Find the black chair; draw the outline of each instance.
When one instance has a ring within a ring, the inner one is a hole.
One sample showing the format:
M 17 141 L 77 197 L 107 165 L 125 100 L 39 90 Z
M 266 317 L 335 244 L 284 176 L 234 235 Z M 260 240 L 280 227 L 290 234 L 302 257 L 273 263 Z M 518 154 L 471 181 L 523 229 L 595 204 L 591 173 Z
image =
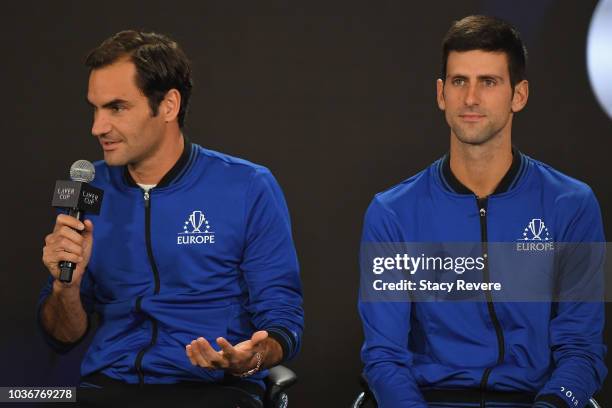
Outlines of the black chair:
M 354 401 L 351 407 L 354 408 L 364 408 L 367 406 L 373 408 L 377 408 L 377 404 L 375 399 L 369 388 L 368 384 L 363 375 L 360 378 L 360 383 L 363 390 L 357 397 Z M 586 408 L 603 408 L 597 402 L 594 398 L 591 398 Z
M 264 399 L 264 408 L 286 408 L 288 405 L 288 396 L 286 390 L 297 382 L 297 375 L 290 369 L 281 365 L 279 365 L 269 369 L 269 373 L 265 380 L 266 384 L 266 391 Z
M 351 408 L 359 408 L 366 407 L 366 403 L 368 407 L 377 408 L 377 404 L 375 399 L 363 374 L 360 377 L 360 383 L 362 390 L 358 395 L 351 406 Z

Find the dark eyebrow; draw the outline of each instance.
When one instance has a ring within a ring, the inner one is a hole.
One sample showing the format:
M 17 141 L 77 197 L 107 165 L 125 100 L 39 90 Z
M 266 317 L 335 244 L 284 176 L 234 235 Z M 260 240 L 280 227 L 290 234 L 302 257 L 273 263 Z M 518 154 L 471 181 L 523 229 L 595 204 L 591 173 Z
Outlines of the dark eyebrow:
M 109 108 L 113 108 L 122 105 L 129 105 L 128 101 L 122 99 L 116 98 L 102 105 L 102 108 L 108 109 Z M 89 99 L 86 99 L 86 103 L 93 108 L 96 108 L 96 105 L 92 103 Z
M 503 83 L 504 81 L 503 77 L 495 75 L 482 75 L 477 77 L 480 80 L 484 80 L 491 79 L 496 80 Z
M 107 108 L 105 109 L 112 108 L 122 105 L 126 105 L 129 103 L 125 100 L 119 99 L 114 99 L 102 105 L 102 108 Z
M 503 77 L 496 75 L 490 74 L 486 74 L 488 75 L 481 75 L 477 76 L 477 79 L 481 81 L 483 80 L 492 79 L 503 83 L 504 81 Z M 457 74 L 453 75 L 448 75 L 447 78 L 452 80 L 453 79 L 469 79 L 468 76 L 461 74 Z

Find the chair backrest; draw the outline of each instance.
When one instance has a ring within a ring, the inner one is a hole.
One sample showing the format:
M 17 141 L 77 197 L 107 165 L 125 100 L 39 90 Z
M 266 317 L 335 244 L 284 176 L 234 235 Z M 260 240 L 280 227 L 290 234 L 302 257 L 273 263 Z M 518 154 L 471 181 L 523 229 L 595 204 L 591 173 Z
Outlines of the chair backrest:
M 357 397 L 351 406 L 351 408 L 362 408 L 367 401 L 369 400 L 365 392 L 362 391 Z
M 589 407 L 592 408 L 602 408 L 593 397 L 589 401 Z

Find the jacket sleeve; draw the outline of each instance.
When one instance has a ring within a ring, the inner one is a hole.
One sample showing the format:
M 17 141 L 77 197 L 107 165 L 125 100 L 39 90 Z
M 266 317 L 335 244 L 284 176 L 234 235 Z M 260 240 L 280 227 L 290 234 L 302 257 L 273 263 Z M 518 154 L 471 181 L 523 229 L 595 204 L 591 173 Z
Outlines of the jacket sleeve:
M 593 394 L 600 389 L 607 373 L 607 369 L 604 362 L 606 347 L 603 342 L 604 310 L 601 293 L 595 293 L 590 289 L 580 295 L 579 301 L 560 301 L 554 304 L 553 315 L 549 328 L 552 353 L 555 367 L 550 379 L 539 392 L 534 407 L 584 407 Z M 561 266 L 562 274 L 582 277 L 586 276 L 588 280 L 599 282 L 598 288 L 603 288 L 604 237 L 600 209 L 592 192 L 589 188 L 583 198 L 578 210 L 572 218 L 561 238 L 565 243 L 579 243 Z M 586 294 L 593 299 L 585 302 Z M 572 285 L 577 281 L 571 278 Z
M 300 348 L 303 325 L 302 292 L 297 257 L 292 238 L 289 213 L 280 187 L 270 172 L 264 168 L 257 168 L 253 174 L 247 194 L 245 217 L 245 245 L 241 267 L 245 277 L 249 292 L 248 311 L 257 330 L 267 330 L 270 337 L 278 341 L 283 350 L 283 361 L 289 360 L 296 356 Z
M 364 371 L 368 384 L 374 395 L 380 408 L 427 408 L 411 369 L 413 358 L 409 345 L 411 302 L 386 301 L 373 299 L 367 301 L 360 295 L 358 306 L 362 321 L 365 338 L 361 353 L 364 364 Z M 376 242 L 389 243 L 402 241 L 402 234 L 393 214 L 388 210 L 375 198 L 366 212 L 362 237 L 362 257 L 364 252 L 364 245 Z M 369 289 L 362 286 L 359 293 Z M 361 279 L 361 285 L 367 280 Z

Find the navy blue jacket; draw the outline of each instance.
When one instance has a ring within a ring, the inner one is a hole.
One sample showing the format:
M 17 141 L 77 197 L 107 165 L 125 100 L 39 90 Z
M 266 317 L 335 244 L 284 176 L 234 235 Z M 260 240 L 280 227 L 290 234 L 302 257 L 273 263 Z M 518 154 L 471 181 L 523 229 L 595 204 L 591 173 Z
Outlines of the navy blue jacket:
M 132 181 L 125 167 L 109 167 L 103 162 L 95 162 L 96 176 L 93 185 L 105 191 L 100 215 L 89 217 L 94 225 L 94 241 L 91 258 L 81 284 L 81 299 L 87 314 L 98 313 L 100 324 L 81 365 L 81 376 L 98 373 L 129 383 L 174 383 L 180 381 L 220 382 L 225 372 L 204 369 L 191 364 L 185 353 L 185 346 L 198 337 L 203 336 L 217 349 L 215 338 L 222 336 L 234 344 L 247 339 L 257 330 L 265 330 L 282 345 L 285 360 L 293 358 L 299 350 L 303 326 L 302 296 L 297 259 L 292 239 L 289 215 L 280 187 L 267 168 L 187 143 L 182 156 L 166 176 L 147 194 Z M 51 290 L 51 278 L 40 294 L 39 307 Z M 46 336 L 49 343 L 59 350 L 71 348 Z M 266 371 L 250 377 L 261 384 Z
M 381 408 L 428 407 L 422 392 L 434 389 L 483 389 L 497 391 L 534 393 L 537 407 L 582 407 L 601 386 L 607 372 L 604 362 L 606 348 L 603 343 L 604 307 L 602 302 L 490 302 L 484 301 L 460 302 L 358 301 L 365 337 L 362 352 L 366 378 Z M 515 150 L 512 166 L 494 193 L 481 201 L 452 175 L 448 155 L 415 176 L 376 196 L 367 210 L 362 239 L 363 244 L 379 242 L 468 242 L 515 243 L 532 235 L 527 227 L 532 220 L 542 220 L 548 235 L 541 234 L 539 238 L 557 242 L 604 242 L 600 210 L 591 189 L 585 184 L 567 176 Z

